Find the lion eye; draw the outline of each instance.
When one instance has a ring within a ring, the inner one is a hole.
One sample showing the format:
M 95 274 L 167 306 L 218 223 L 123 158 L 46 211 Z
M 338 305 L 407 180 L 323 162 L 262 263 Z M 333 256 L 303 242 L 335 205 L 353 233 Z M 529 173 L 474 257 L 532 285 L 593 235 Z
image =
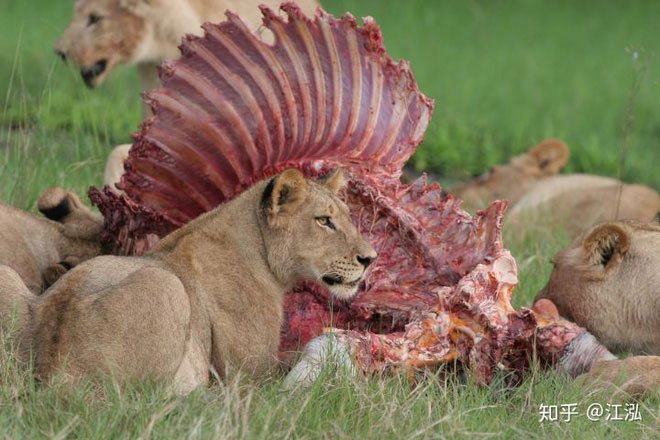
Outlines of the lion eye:
M 321 226 L 326 227 L 332 230 L 336 230 L 336 228 L 334 224 L 329 216 L 319 216 L 321 217 L 316 217 L 316 222 Z
M 87 25 L 90 26 L 95 24 L 101 21 L 102 17 L 98 15 L 94 14 L 90 14 L 88 18 L 88 22 Z

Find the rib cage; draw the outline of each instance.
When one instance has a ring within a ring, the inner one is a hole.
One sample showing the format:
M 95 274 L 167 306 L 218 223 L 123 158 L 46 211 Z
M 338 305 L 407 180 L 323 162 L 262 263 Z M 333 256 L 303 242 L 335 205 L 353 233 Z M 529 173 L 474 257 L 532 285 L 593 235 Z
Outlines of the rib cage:
M 218 25 L 204 24 L 205 37 L 188 36 L 181 47 L 182 57 L 163 66 L 161 73 L 162 87 L 147 93 L 154 117 L 144 125 L 126 165 L 126 173 L 121 184 L 131 200 L 157 209 L 178 226 L 230 198 L 251 183 L 267 175 L 274 165 L 311 163 L 316 160 L 341 162 L 344 166 L 379 167 L 389 173 L 398 173 L 421 140 L 432 113 L 432 102 L 420 94 L 407 62 L 394 63 L 384 50 L 380 30 L 370 18 L 362 28 L 349 14 L 337 21 L 321 10 L 312 21 L 291 3 L 281 7 L 288 15 L 288 21 L 263 6 L 264 24 L 276 37 L 272 46 L 256 38 L 240 18 L 228 11 L 228 21 Z
M 498 364 L 521 372 L 527 366 L 535 332 L 546 345 L 539 351 L 550 361 L 585 330 L 564 323 L 536 328 L 537 320 L 530 310 L 515 311 L 510 304 L 511 292 L 517 281 L 515 263 L 500 241 L 504 202 L 497 202 L 473 218 L 460 208 L 460 201 L 442 196 L 439 185 L 426 185 L 425 178 L 406 186 L 398 181 L 403 166 L 423 138 L 434 104 L 419 91 L 407 61 L 394 62 L 385 51 L 379 27 L 368 17 L 360 27 L 349 13 L 338 20 L 319 9 L 312 20 L 304 16 L 293 2 L 281 5 L 287 20 L 263 5 L 264 26 L 274 34 L 274 44 L 266 44 L 230 11 L 225 23 L 204 25 L 204 37 L 187 36 L 181 46 L 182 58 L 165 64 L 160 71 L 162 87 L 146 94 L 153 113 L 137 133 L 119 186 L 126 192 L 121 196 L 107 188 L 90 190 L 90 197 L 105 216 L 106 234 L 118 253 L 142 254 L 160 237 L 235 196 L 256 181 L 294 166 L 312 178 L 340 165 L 348 170 L 351 182 L 345 198 L 359 229 L 374 245 L 381 257 L 371 266 L 365 285 L 352 303 L 331 305 L 325 289 L 315 285 L 300 285 L 285 300 L 286 323 L 283 330 L 282 349 L 287 351 L 307 342 L 330 324 L 347 329 L 341 335 L 364 371 L 379 371 L 395 366 L 412 366 L 458 360 L 467 365 L 476 365 L 481 383 L 489 383 Z M 431 336 L 423 329 L 446 329 Z M 501 270 L 500 264 L 511 261 L 509 270 Z

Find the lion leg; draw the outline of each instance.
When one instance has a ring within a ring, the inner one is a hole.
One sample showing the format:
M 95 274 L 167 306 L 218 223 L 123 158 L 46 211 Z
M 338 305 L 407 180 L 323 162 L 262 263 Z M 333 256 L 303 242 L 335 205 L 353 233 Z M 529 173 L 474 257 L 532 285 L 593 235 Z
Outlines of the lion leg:
M 124 164 L 128 156 L 132 144 L 123 144 L 115 147 L 107 158 L 104 173 L 104 184 L 116 192 L 121 192 L 116 186 L 124 172 Z
M 0 265 L 0 332 L 4 334 L 15 331 L 18 337 L 19 344 L 23 346 L 26 342 L 25 339 L 29 322 L 30 308 L 36 297 L 27 287 L 16 271 L 9 267 L 4 265 Z
M 68 274 L 39 301 L 34 338 L 36 375 L 43 380 L 47 380 L 56 372 L 64 372 L 72 378 L 110 374 L 122 381 L 150 379 L 172 383 L 184 358 L 190 323 L 190 307 L 186 291 L 178 277 L 166 270 L 156 267 L 143 267 L 132 272 L 120 281 L 106 286 L 102 285 L 85 292 L 84 285 L 91 273 L 103 278 L 103 272 L 113 270 L 113 259 L 105 259 L 96 264 L 80 266 Z
M 624 359 L 597 361 L 589 372 L 578 376 L 577 380 L 588 387 L 605 392 L 612 396 L 619 396 L 624 393 L 633 396 L 660 396 L 660 356 L 634 356 Z
M 331 333 L 326 333 L 310 341 L 305 347 L 301 358 L 298 363 L 294 366 L 285 379 L 285 385 L 291 389 L 299 386 L 304 387 L 310 386 L 326 368 L 333 366 L 343 368 L 351 375 L 356 375 L 356 370 L 355 365 L 351 356 L 349 348 L 342 343 Z

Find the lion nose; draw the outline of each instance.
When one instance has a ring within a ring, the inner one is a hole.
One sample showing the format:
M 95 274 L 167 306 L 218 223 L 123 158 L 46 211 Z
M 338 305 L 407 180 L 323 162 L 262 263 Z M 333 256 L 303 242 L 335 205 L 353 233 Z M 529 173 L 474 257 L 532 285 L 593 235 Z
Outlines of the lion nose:
M 54 51 L 57 56 L 61 58 L 62 61 L 67 62 L 67 57 L 65 52 L 59 49 L 55 48 Z
M 376 256 L 374 255 L 372 256 L 357 256 L 357 261 L 364 266 L 365 269 L 375 260 Z

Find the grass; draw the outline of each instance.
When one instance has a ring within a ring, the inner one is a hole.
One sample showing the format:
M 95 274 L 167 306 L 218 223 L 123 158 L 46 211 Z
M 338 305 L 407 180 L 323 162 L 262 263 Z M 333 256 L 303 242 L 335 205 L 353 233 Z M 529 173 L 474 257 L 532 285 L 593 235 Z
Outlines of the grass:
M 409 58 L 423 92 L 436 99 L 436 112 L 425 141 L 413 159 L 414 166 L 440 176 L 444 184 L 463 179 L 526 149 L 530 145 L 548 136 L 565 138 L 573 150 L 568 171 L 618 176 L 659 189 L 660 129 L 660 4 L 656 2 L 556 1 L 443 1 L 327 0 L 323 3 L 335 14 L 351 9 L 356 16 L 373 15 L 382 26 L 387 47 L 395 58 Z M 591 402 L 607 403 L 602 397 L 592 396 L 567 379 L 535 368 L 521 387 L 511 390 L 497 383 L 488 389 L 449 381 L 430 375 L 414 385 L 401 377 L 367 380 L 329 377 L 307 392 L 287 393 L 278 377 L 260 385 L 236 382 L 199 391 L 185 399 L 169 398 L 161 387 L 145 385 L 120 390 L 110 382 L 99 391 L 90 386 L 67 391 L 60 386 L 40 387 L 11 355 L 11 349 L 3 346 L 0 358 L 0 438 L 121 438 L 328 437 L 400 438 L 405 437 L 658 438 L 660 401 L 641 401 L 642 422 L 589 421 L 583 413 Z M 72 1 L 0 1 L 0 199 L 32 211 L 38 195 L 49 186 L 62 185 L 81 193 L 100 182 L 104 160 L 112 145 L 129 141 L 141 118 L 138 81 L 133 69 L 123 68 L 95 92 L 84 89 L 77 73 L 63 66 L 52 53 L 52 45 L 70 17 Z M 521 281 L 513 299 L 516 306 L 528 305 L 551 271 L 547 260 L 568 241 L 565 235 L 547 228 L 505 232 L 505 243 L 517 258 Z M 570 422 L 539 423 L 538 405 L 578 403 L 581 414 Z M 632 114 L 625 162 L 620 161 L 627 115 Z M 636 80 L 640 80 L 633 113 L 629 111 L 628 97 Z

